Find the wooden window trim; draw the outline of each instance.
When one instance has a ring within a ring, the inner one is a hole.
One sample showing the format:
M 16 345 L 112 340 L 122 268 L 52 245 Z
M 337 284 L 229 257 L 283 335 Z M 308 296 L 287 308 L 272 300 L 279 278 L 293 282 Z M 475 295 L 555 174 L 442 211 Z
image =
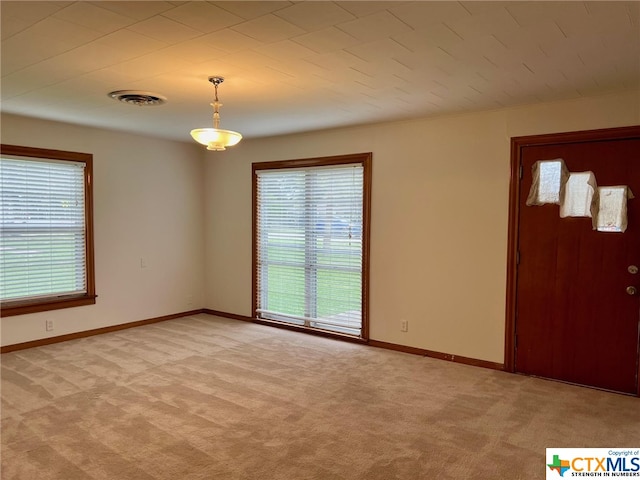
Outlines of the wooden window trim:
M 281 323 L 275 320 L 259 319 L 257 313 L 258 306 L 257 299 L 257 216 L 258 212 L 257 197 L 257 171 L 271 169 L 304 168 L 310 167 L 331 166 L 358 163 L 363 165 L 363 238 L 362 253 L 363 257 L 362 274 L 362 319 L 360 339 L 367 341 L 369 337 L 369 296 L 370 232 L 372 169 L 372 152 L 325 157 L 264 162 L 257 162 L 252 164 L 252 320 L 260 323 L 277 325 Z M 322 330 L 302 326 L 294 326 L 296 330 L 316 333 Z M 338 338 L 347 337 L 337 332 L 322 331 L 323 335 Z M 283 323 L 282 326 L 289 325 Z
M 9 301 L 0 303 L 0 316 L 5 317 L 87 305 L 96 304 L 95 279 L 93 216 L 93 155 L 85 153 L 2 144 L 0 144 L 0 154 L 24 157 L 49 159 L 85 163 L 84 174 L 85 202 L 84 208 L 85 218 L 86 279 L 87 285 L 86 293 L 79 295 L 53 296 L 17 301 Z

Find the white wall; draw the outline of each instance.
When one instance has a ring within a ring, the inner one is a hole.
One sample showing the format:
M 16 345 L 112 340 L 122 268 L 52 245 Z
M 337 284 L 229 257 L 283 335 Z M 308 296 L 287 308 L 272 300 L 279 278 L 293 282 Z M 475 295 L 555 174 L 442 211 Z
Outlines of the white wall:
M 94 161 L 94 209 L 95 257 L 97 301 L 94 305 L 2 318 L 1 341 L 6 345 L 157 317 L 202 308 L 204 287 L 204 231 L 203 227 L 204 207 L 203 158 L 201 149 L 196 145 L 10 115 L 2 115 L 2 143 L 92 153 Z M 45 331 L 45 319 L 54 319 L 54 332 Z M 147 268 L 141 268 L 140 258 L 146 259 Z
M 224 154 L 210 153 L 206 164 L 206 261 L 207 279 L 205 308 L 251 316 L 251 162 L 313 157 L 373 151 L 370 330 L 372 339 L 500 363 L 504 361 L 504 343 L 510 150 L 510 137 L 640 124 L 640 92 L 634 92 L 509 109 L 245 141 Z M 401 319 L 409 320 L 409 333 L 400 332 Z
M 502 363 L 504 339 L 510 137 L 640 124 L 640 91 L 508 109 L 262 139 L 247 140 L 223 153 L 208 152 L 197 145 L 7 115 L 2 116 L 2 143 L 86 152 L 94 154 L 94 205 L 97 305 L 2 318 L 2 345 L 6 345 L 182 312 L 203 307 L 246 316 L 251 314 L 251 162 L 373 151 L 370 335 L 372 339 Z M 54 319 L 55 331 L 45 332 L 45 319 Z M 400 320 L 409 320 L 409 333 L 400 332 Z M 148 267 L 140 269 L 140 259 L 145 257 Z

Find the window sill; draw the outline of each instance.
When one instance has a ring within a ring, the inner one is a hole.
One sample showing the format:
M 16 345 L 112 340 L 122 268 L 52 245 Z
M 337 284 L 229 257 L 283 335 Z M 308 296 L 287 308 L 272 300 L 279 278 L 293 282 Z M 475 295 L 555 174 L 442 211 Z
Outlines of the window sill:
M 51 298 L 39 299 L 35 301 L 9 302 L 2 303 L 0 307 L 0 317 L 5 317 L 26 314 L 62 309 L 94 304 L 96 303 L 96 295 L 84 295 L 80 296 L 75 296 L 60 298 Z
M 252 320 L 256 323 L 286 329 L 294 331 L 307 333 L 320 336 L 339 339 L 349 341 L 355 343 L 367 344 L 368 339 L 359 336 L 328 330 L 285 322 L 278 320 L 261 317 L 257 317 Z

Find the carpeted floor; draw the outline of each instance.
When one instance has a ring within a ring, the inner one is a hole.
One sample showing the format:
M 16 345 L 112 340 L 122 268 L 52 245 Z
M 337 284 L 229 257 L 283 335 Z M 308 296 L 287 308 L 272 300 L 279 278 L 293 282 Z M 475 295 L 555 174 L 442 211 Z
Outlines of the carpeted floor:
M 120 479 L 221 479 L 263 480 L 420 479 L 542 479 L 545 474 L 545 447 L 638 447 L 640 443 L 640 400 L 636 398 L 322 338 L 203 314 L 166 322 L 2 355 L 2 479 Z

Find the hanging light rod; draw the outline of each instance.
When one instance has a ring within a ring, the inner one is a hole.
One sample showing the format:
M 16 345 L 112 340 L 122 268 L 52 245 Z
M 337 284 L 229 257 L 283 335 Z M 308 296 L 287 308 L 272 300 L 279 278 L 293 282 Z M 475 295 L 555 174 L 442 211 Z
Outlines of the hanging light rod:
M 208 80 L 214 85 L 215 91 L 215 96 L 214 103 L 209 104 L 214 108 L 213 119 L 213 128 L 203 128 L 191 130 L 191 136 L 199 143 L 207 146 L 207 150 L 218 151 L 224 151 L 228 147 L 236 145 L 242 139 L 242 135 L 237 132 L 219 128 L 220 120 L 219 108 L 223 105 L 218 98 L 218 86 L 224 81 L 224 77 L 212 76 Z

